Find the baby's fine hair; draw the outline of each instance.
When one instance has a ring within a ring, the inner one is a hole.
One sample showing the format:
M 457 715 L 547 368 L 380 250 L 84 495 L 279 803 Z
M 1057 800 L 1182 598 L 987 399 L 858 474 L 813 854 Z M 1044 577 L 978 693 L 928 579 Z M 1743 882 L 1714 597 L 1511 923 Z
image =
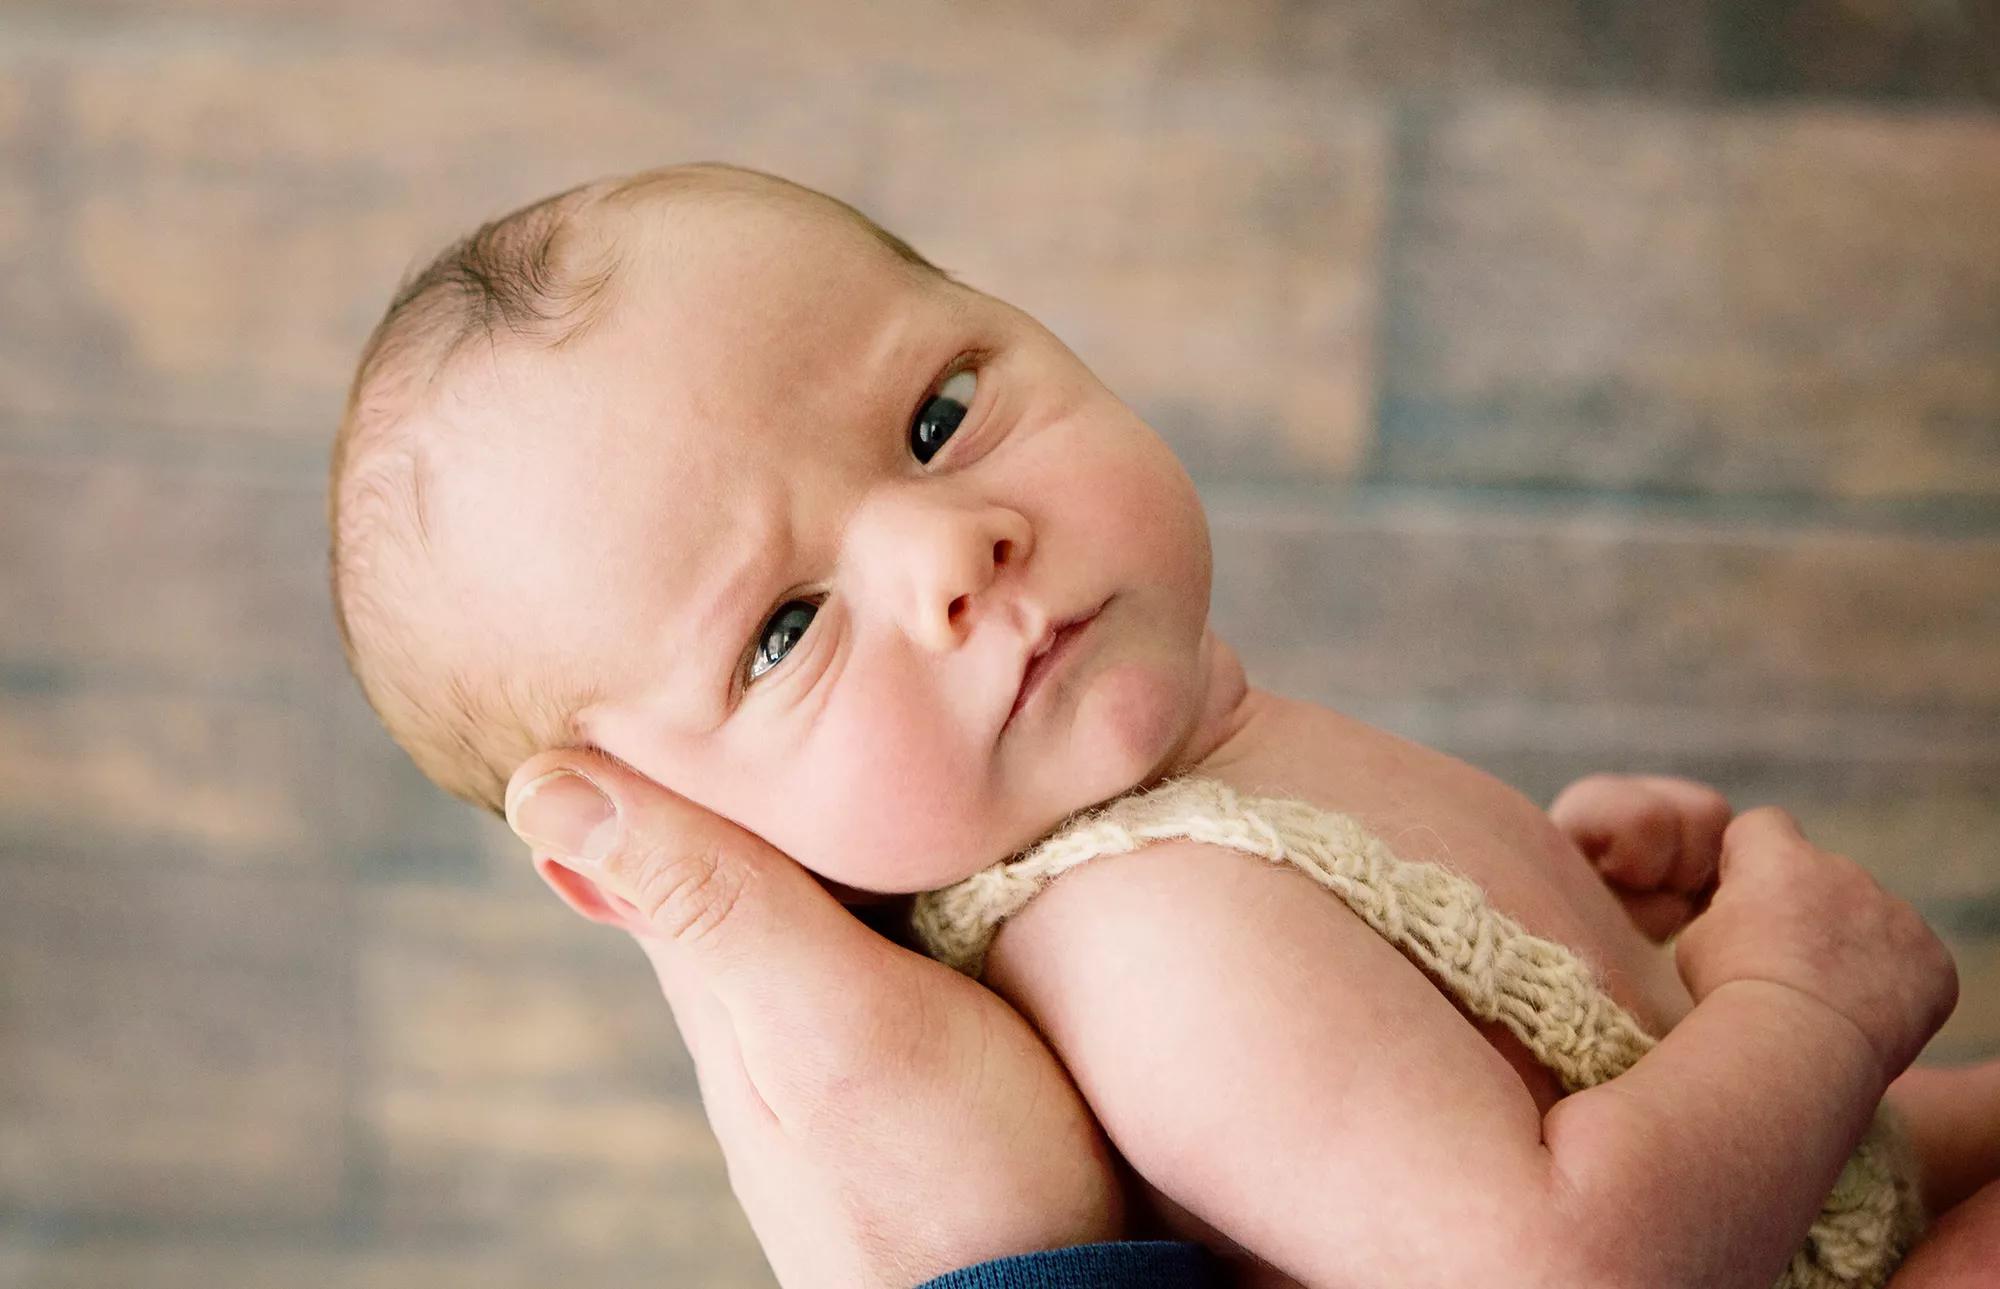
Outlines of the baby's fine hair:
M 523 666 L 503 675 L 480 675 L 415 628 L 401 607 L 422 600 L 440 585 L 431 552 L 433 518 L 425 500 L 430 456 L 413 422 L 448 369 L 471 345 L 512 343 L 557 350 L 581 338 L 608 310 L 616 289 L 617 253 L 611 238 L 591 235 L 591 214 L 679 198 L 755 200 L 782 195 L 828 204 L 910 265 L 930 274 L 948 275 L 847 203 L 767 174 L 714 162 L 665 167 L 580 185 L 505 214 L 449 245 L 423 269 L 405 277 L 363 348 L 332 450 L 328 507 L 332 604 L 346 660 L 377 717 L 422 771 L 451 794 L 501 815 L 506 784 L 516 766 L 539 751 L 577 743 L 574 715 L 590 702 L 586 679 L 557 666 Z

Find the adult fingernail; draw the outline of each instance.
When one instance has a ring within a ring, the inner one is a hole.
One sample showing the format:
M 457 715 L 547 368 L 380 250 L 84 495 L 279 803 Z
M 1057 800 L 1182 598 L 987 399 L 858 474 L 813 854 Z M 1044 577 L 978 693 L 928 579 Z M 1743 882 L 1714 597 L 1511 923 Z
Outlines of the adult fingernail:
M 509 826 L 530 846 L 544 849 L 560 857 L 595 864 L 609 853 L 617 835 L 617 814 L 613 802 L 587 778 L 571 770 L 555 770 L 529 783 L 514 800 L 508 811 Z

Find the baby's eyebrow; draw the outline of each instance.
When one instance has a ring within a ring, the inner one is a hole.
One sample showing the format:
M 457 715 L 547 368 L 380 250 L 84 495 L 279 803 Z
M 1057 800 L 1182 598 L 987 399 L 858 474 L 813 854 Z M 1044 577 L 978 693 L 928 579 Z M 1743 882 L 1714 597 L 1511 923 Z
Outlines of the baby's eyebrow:
M 749 633 L 757 627 L 756 616 L 764 612 L 762 587 L 766 586 L 789 547 L 789 532 L 769 533 L 775 525 L 758 524 L 751 538 L 741 543 L 744 555 L 729 572 L 717 580 L 715 593 L 704 602 L 706 607 L 697 614 L 680 656 L 696 660 L 692 677 L 694 690 L 716 696 L 716 704 L 711 710 L 717 726 L 727 715 L 729 693 L 734 683 L 733 669 L 740 658 Z

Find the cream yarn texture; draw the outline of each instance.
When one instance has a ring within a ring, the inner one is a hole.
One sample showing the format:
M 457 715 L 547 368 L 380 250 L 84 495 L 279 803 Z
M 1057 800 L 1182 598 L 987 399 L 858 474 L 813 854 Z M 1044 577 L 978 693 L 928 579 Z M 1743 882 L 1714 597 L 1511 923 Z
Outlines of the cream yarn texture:
M 1095 857 L 1132 852 L 1160 839 L 1186 837 L 1295 866 L 1346 903 L 1358 916 L 1451 992 L 1473 1016 L 1505 1025 L 1571 1092 L 1594 1086 L 1630 1069 L 1657 1041 L 1605 992 L 1586 963 L 1569 948 L 1538 937 L 1490 906 L 1478 885 L 1436 864 L 1402 861 L 1353 819 L 1295 799 L 1245 796 L 1215 780 L 1187 776 L 1138 791 L 1076 816 L 1023 855 L 917 899 L 911 916 L 918 938 L 933 957 L 976 978 L 998 927 L 1063 872 Z M 1778 1285 L 1780 1289 L 1872 1289 L 1885 1283 L 1924 1225 L 1907 1144 L 1884 1108 L 1841 1174 L 1815 1223 Z

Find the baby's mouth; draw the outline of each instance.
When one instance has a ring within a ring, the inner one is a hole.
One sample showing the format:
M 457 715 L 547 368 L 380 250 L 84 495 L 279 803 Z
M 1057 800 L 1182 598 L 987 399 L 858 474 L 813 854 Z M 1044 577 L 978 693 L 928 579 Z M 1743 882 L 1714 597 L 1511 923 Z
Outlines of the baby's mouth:
M 1006 729 L 1041 689 L 1052 671 L 1074 652 L 1076 642 L 1109 602 L 1109 598 L 1082 616 L 1052 625 L 1042 642 L 1028 660 L 1015 701 L 1002 728 Z

